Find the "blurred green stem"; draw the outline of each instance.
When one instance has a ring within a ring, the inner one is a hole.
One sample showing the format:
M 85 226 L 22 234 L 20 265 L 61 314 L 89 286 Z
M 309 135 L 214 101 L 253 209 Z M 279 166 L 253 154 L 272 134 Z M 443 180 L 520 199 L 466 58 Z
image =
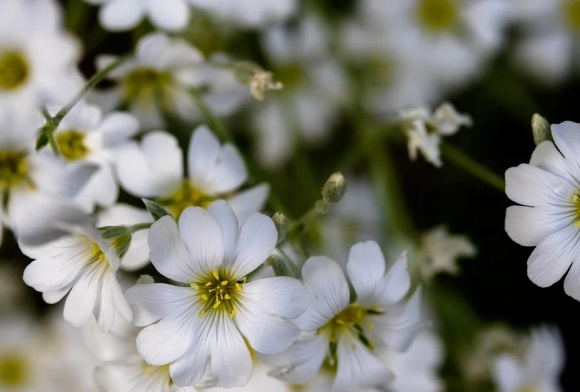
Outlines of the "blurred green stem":
M 446 159 L 452 162 L 456 165 L 477 178 L 482 181 L 503 193 L 505 192 L 505 183 L 504 179 L 474 160 L 458 149 L 446 143 L 441 143 L 441 150 Z
M 208 106 L 199 90 L 195 89 L 191 89 L 191 94 L 194 100 L 196 105 L 204 117 L 209 126 L 221 139 L 229 142 L 233 142 L 232 138 L 231 136 L 222 123 L 213 112 L 209 106 Z

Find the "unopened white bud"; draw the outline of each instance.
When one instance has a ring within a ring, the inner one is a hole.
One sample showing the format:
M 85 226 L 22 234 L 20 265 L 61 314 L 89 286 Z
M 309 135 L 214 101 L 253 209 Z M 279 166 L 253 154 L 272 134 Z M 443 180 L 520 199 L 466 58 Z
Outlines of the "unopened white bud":
M 335 204 L 339 202 L 344 194 L 346 187 L 346 181 L 344 177 L 341 172 L 336 172 L 331 175 L 326 182 L 322 190 L 323 200 L 327 202 Z
M 546 119 L 539 114 L 535 113 L 532 118 L 531 123 L 534 141 L 536 145 L 537 145 L 547 140 L 553 140 L 552 138 L 550 125 Z

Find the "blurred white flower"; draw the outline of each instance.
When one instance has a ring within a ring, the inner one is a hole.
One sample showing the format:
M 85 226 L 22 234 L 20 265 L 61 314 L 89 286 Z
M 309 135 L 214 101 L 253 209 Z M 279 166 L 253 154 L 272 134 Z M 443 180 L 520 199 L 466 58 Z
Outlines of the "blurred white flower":
M 345 75 L 338 64 L 329 54 L 329 28 L 317 18 L 310 16 L 301 19 L 298 25 L 286 26 L 277 26 L 267 31 L 264 36 L 263 45 L 273 64 L 271 71 L 276 79 L 282 83 L 284 87 L 281 91 L 270 94 L 264 103 L 255 103 L 252 123 L 252 127 L 256 134 L 256 157 L 267 168 L 283 164 L 292 156 L 295 148 L 303 142 L 315 144 L 325 139 L 338 118 L 339 108 L 347 100 Z
M 297 8 L 297 0 L 247 0 L 242 2 L 238 0 L 188 0 L 191 4 L 209 13 L 222 21 L 228 22 L 242 27 L 257 28 L 282 22 L 293 14 Z
M 131 112 L 137 116 L 143 127 L 159 127 L 164 124 L 163 115 L 170 114 L 175 115 L 185 120 L 191 121 L 199 117 L 199 112 L 188 89 L 195 87 L 198 81 L 197 69 L 201 67 L 204 56 L 194 47 L 183 39 L 170 37 L 162 33 L 151 33 L 141 38 L 137 44 L 134 58 L 130 59 L 109 73 L 108 77 L 112 80 L 117 81 L 119 85 L 101 95 L 101 100 L 105 101 L 102 106 L 114 107 L 121 103 L 127 104 Z M 116 56 L 104 55 L 97 59 L 98 68 L 102 69 L 116 60 Z M 97 92 L 96 99 L 100 97 Z
M 59 9 L 52 0 L 31 0 L 27 1 L 11 0 L 1 0 L 0 5 L 0 64 L 0 111 L 14 112 L 19 111 L 26 115 L 39 111 L 42 105 L 64 102 L 75 94 L 80 86 L 80 79 L 75 68 L 80 48 L 62 29 Z
M 31 245 L 21 242 L 19 244 L 22 252 L 33 260 L 25 269 L 23 279 L 26 284 L 43 293 L 43 299 L 48 303 L 57 303 L 68 293 L 64 308 L 64 318 L 77 327 L 85 325 L 93 314 L 97 320 L 100 328 L 104 331 L 110 329 L 116 318 L 121 317 L 131 322 L 132 314 L 115 275 L 120 265 L 119 253 L 122 245 L 115 240 L 110 241 L 104 240 L 100 231 L 91 225 L 69 226 L 69 234 L 41 245 Z
M 159 203 L 177 218 L 186 207 L 191 206 L 207 207 L 218 198 L 226 198 L 241 222 L 250 214 L 261 209 L 267 197 L 269 189 L 268 184 L 261 184 L 240 192 L 234 193 L 247 180 L 248 174 L 242 158 L 237 149 L 229 143 L 222 145 L 214 134 L 205 126 L 198 126 L 191 136 L 187 158 L 187 179 L 183 174 L 183 153 L 173 135 L 160 131 L 148 133 L 139 144 L 134 143 L 119 151 L 117 165 L 121 185 L 129 192 L 140 197 L 157 198 Z
M 104 206 L 110 206 L 117 201 L 119 187 L 113 169 L 115 150 L 129 142 L 129 138 L 137 133 L 139 125 L 136 119 L 127 113 L 115 112 L 104 114 L 98 107 L 87 104 L 83 100 L 75 105 L 69 113 L 64 117 L 54 134 L 61 156 L 72 166 L 89 163 L 99 167 L 75 198 L 78 204 L 90 212 L 94 211 L 95 205 Z M 48 147 L 43 153 L 52 154 Z
M 71 221 L 84 220 L 85 214 L 79 214 L 79 209 L 73 207 L 75 199 L 96 169 L 91 165 L 78 165 L 74 167 L 67 167 L 64 161 L 51 154 L 37 154 L 34 150 L 34 142 L 37 131 L 42 124 L 42 119 L 30 113 L 24 116 L 17 112 L 0 112 L 0 193 L 4 196 L 0 208 L 0 227 L 10 227 L 20 240 L 36 240 L 45 235 L 50 235 L 46 219 L 73 220 Z
M 417 152 L 420 151 L 427 161 L 440 168 L 443 164 L 440 157 L 441 153 L 439 147 L 442 137 L 452 135 L 458 131 L 461 126 L 469 126 L 473 123 L 468 115 L 458 113 L 452 105 L 448 103 L 443 103 L 433 114 L 427 107 L 420 107 L 403 111 L 401 115 L 403 130 L 408 138 L 408 147 L 410 159 L 414 161 L 417 156 Z
M 512 52 L 515 65 L 540 81 L 547 83 L 552 83 L 560 81 L 569 74 L 579 54 L 577 50 L 578 40 L 577 36 L 580 31 L 580 4 L 574 0 L 511 0 L 512 19 L 519 28 L 518 40 L 515 48 Z
M 74 391 L 91 392 L 95 390 L 91 375 L 96 362 L 81 341 L 80 332 L 58 317 L 51 316 L 43 326 L 39 327 L 38 322 L 21 315 L 3 316 L 0 326 L 0 390 L 4 392 L 51 392 Z
M 444 225 L 433 228 L 422 236 L 419 250 L 417 255 L 419 268 L 426 279 L 430 279 L 435 275 L 441 273 L 446 273 L 454 275 L 459 272 L 458 259 L 464 257 L 474 257 L 477 251 L 476 248 L 466 235 L 451 235 Z
M 554 327 L 543 327 L 532 330 L 529 342 L 522 355 L 515 353 L 506 353 L 499 355 L 493 360 L 492 375 L 499 392 L 558 392 L 562 390 L 559 384 L 559 378 L 565 362 L 563 343 L 558 330 Z
M 154 26 L 162 30 L 177 31 L 184 29 L 189 21 L 189 7 L 185 0 L 85 0 L 88 3 L 101 5 L 99 16 L 100 23 L 106 30 L 117 31 L 129 30 L 135 27 L 146 17 L 152 22 Z
M 551 126 L 554 143 L 546 140 L 537 146 L 530 160 L 530 164 L 524 164 L 508 169 L 505 174 L 506 182 L 506 194 L 512 200 L 523 205 L 508 207 L 506 212 L 505 229 L 510 238 L 521 245 L 536 247 L 528 259 L 528 276 L 532 282 L 541 287 L 550 286 L 559 280 L 568 272 L 564 284 L 565 293 L 580 301 L 580 261 L 577 256 L 579 250 L 578 243 L 580 236 L 580 186 L 579 179 L 580 133 L 580 125 L 571 121 Z
M 303 280 L 314 299 L 304 314 L 292 321 L 303 331 L 313 333 L 304 336 L 282 354 L 261 356 L 265 362 L 275 366 L 272 375 L 293 384 L 304 384 L 314 379 L 325 362 L 337 370 L 332 387 L 336 391 L 384 385 L 392 381 L 393 375 L 379 355 L 384 350 L 405 350 L 420 327 L 420 290 L 416 290 L 408 301 L 404 300 L 410 288 L 410 277 L 407 270 L 406 253 L 402 254 L 387 272 L 384 258 L 378 245 L 372 241 L 355 244 L 351 249 L 347 270 L 356 295 L 356 302 L 350 303 L 349 286 L 341 269 L 335 261 L 323 256 L 312 257 L 307 260 L 302 269 Z
M 310 299 L 307 291 L 298 280 L 286 277 L 265 278 L 246 282 L 246 276 L 264 263 L 276 245 L 277 232 L 270 218 L 255 212 L 240 227 L 233 211 L 225 201 L 217 201 L 206 210 L 199 207 L 186 208 L 179 219 L 179 226 L 169 215 L 152 224 L 149 235 L 150 258 L 157 270 L 166 277 L 188 285 L 184 287 L 165 284 L 140 284 L 128 290 L 127 297 L 135 312 L 135 325 L 149 325 L 140 332 L 136 342 L 139 352 L 149 364 L 157 366 L 169 364 L 171 377 L 177 385 L 186 386 L 199 383 L 209 369 L 209 377 L 222 387 L 244 386 L 252 375 L 252 359 L 247 345 L 259 353 L 272 354 L 281 352 L 292 344 L 301 332 L 286 318 L 295 318 L 304 311 Z

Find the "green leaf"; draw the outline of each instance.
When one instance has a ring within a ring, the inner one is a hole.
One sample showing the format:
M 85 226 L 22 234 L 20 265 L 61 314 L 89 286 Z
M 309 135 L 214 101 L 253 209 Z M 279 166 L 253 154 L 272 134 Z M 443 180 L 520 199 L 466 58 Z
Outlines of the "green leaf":
M 156 221 L 165 216 L 171 216 L 171 214 L 166 210 L 162 207 L 153 201 L 148 199 L 142 198 L 142 200 L 145 206 L 149 212 Z

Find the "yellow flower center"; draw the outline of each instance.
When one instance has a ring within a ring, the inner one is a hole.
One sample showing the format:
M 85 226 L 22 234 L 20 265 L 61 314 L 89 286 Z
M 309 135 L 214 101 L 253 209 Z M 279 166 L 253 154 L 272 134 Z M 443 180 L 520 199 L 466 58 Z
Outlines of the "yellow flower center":
M 64 132 L 60 132 L 55 135 L 55 139 L 58 146 L 59 150 L 63 157 L 69 161 L 75 161 L 85 157 L 89 153 L 89 149 L 85 146 L 85 133 L 75 130 L 69 130 Z
M 26 361 L 22 356 L 17 353 L 9 353 L 0 357 L 0 386 L 9 387 L 11 388 L 22 387 L 26 382 L 28 374 L 27 370 Z
M 535 390 L 535 388 L 531 386 L 527 385 L 527 386 L 522 387 L 516 392 L 534 392 Z
M 156 106 L 166 110 L 170 109 L 172 95 L 171 88 L 174 83 L 172 75 L 170 73 L 152 68 L 139 68 L 128 73 L 122 83 L 122 95 L 124 100 L 128 102 L 135 102 L 141 109 L 150 109 Z
M 439 32 L 450 29 L 458 22 L 458 12 L 455 0 L 419 0 L 417 11 L 417 17 L 422 26 L 431 32 Z
M 200 300 L 205 304 L 199 317 L 203 317 L 207 312 L 227 312 L 232 318 L 236 316 L 237 310 L 238 295 L 243 289 L 243 284 L 247 281 L 245 277 L 239 280 L 235 280 L 231 275 L 223 271 L 214 271 L 199 282 L 190 284 L 190 287 L 196 291 Z
M 22 54 L 17 51 L 6 51 L 4 52 L 0 52 L 0 91 L 4 90 L 7 91 L 14 90 L 22 86 L 27 80 L 29 76 L 29 68 L 27 60 Z
M 580 228 L 580 192 L 579 194 L 575 194 L 572 196 L 573 208 L 572 212 L 575 218 L 574 222 L 574 226 Z
M 16 151 L 0 151 L 0 192 L 6 192 L 11 188 L 18 186 L 24 183 L 28 184 L 31 187 L 35 187 L 29 177 L 29 167 L 26 152 Z
M 182 183 L 179 189 L 172 195 L 164 199 L 158 200 L 158 203 L 165 208 L 172 214 L 175 219 L 178 219 L 181 214 L 187 207 L 194 206 L 199 206 L 207 209 L 212 202 L 216 200 L 215 197 L 206 195 L 196 189 L 190 181 L 186 179 Z
M 329 338 L 329 353 L 328 364 L 333 367 L 336 362 L 336 355 L 337 343 L 343 333 L 350 333 L 356 337 L 360 342 L 370 350 L 374 349 L 373 342 L 367 338 L 365 330 L 373 330 L 373 324 L 368 321 L 365 316 L 370 315 L 378 315 L 383 314 L 377 311 L 375 307 L 368 309 L 361 308 L 358 303 L 353 303 L 339 313 L 324 326 L 317 331 L 319 334 L 323 333 L 327 333 Z
M 576 32 L 580 32 L 580 0 L 567 0 L 562 3 L 562 11 L 563 17 L 565 21 L 570 29 Z

